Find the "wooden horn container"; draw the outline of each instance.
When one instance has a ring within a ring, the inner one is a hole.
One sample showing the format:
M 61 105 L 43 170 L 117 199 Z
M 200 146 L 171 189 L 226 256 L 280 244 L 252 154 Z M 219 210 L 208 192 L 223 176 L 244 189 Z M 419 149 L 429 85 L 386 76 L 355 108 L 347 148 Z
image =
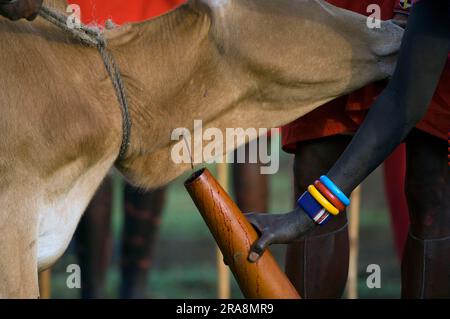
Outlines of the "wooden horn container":
M 247 259 L 251 245 L 257 240 L 258 234 L 226 192 L 207 169 L 203 169 L 193 174 L 184 184 L 215 239 L 240 288 L 246 298 L 257 299 L 300 299 L 300 296 L 279 266 L 270 252 L 266 251 L 256 263 L 250 263 Z

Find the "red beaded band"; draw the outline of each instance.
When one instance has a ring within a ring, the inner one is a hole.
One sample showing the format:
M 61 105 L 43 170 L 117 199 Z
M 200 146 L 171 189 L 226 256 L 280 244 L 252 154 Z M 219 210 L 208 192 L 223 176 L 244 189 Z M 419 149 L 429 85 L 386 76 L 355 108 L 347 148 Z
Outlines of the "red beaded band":
M 334 206 L 340 211 L 338 212 L 343 212 L 345 209 L 345 205 L 323 184 L 318 180 L 314 181 L 314 185 L 319 192 Z

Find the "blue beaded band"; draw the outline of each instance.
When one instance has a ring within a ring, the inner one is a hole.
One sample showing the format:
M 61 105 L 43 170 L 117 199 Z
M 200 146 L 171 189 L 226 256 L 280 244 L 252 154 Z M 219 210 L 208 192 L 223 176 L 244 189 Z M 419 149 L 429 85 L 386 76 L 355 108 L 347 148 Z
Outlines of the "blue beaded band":
M 297 201 L 298 206 L 302 208 L 311 219 L 315 222 L 320 225 L 324 225 L 330 219 L 330 215 L 314 198 L 310 193 L 306 191 Z
M 329 190 L 331 192 L 346 206 L 348 206 L 350 204 L 350 200 L 327 176 L 324 175 L 320 177 L 320 180 Z

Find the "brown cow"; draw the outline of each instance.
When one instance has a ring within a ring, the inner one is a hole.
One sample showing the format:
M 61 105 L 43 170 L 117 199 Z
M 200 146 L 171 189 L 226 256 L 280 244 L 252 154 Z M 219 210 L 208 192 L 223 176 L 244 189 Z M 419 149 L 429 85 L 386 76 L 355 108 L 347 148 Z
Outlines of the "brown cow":
M 115 165 L 132 183 L 149 188 L 167 183 L 189 168 L 189 164 L 177 165 L 170 159 L 171 133 L 177 127 L 192 128 L 194 119 L 202 119 L 205 127 L 275 127 L 291 121 L 338 96 L 352 91 L 373 81 L 385 78 L 393 71 L 396 54 L 400 45 L 402 30 L 390 22 L 383 22 L 380 29 L 368 29 L 365 17 L 334 7 L 322 1 L 286 0 L 199 0 L 191 1 L 168 14 L 144 23 L 132 24 L 104 33 L 121 70 L 129 99 L 132 122 L 131 144 L 125 159 Z M 0 18 L 0 59 L 2 66 L 0 73 L 0 133 L 0 233 L 0 297 L 38 297 L 37 270 L 50 266 L 66 249 L 81 215 L 99 184 L 116 160 L 122 137 L 122 117 L 115 93 L 96 49 L 83 47 L 61 30 L 40 18 L 32 22 L 13 22 Z M 65 10 L 63 1 L 46 1 L 47 5 Z

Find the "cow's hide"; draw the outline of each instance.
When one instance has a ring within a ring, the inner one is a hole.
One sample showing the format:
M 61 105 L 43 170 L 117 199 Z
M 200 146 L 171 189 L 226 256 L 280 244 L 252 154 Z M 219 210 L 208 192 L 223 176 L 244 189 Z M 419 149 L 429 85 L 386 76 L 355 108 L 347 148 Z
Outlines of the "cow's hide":
M 151 187 L 165 184 L 190 168 L 190 164 L 176 165 L 170 157 L 172 131 L 179 127 L 193 128 L 194 120 L 203 120 L 204 128 L 215 127 L 223 130 L 227 127 L 277 127 L 305 114 L 328 101 L 377 80 L 388 77 L 393 70 L 403 31 L 390 22 L 382 22 L 380 29 L 368 29 L 365 17 L 331 6 L 323 1 L 287 0 L 193 0 L 168 14 L 150 21 L 126 26 L 104 33 L 121 71 L 129 100 L 132 120 L 131 143 L 127 157 L 116 165 L 130 181 L 140 186 Z M 39 18 L 34 22 L 12 22 L 0 18 L 0 84 L 2 88 L 0 92 L 0 204 L 0 296 L 37 296 L 36 268 L 49 266 L 65 250 L 80 217 L 97 187 L 117 157 L 122 137 L 121 114 L 113 88 L 96 49 L 83 47 L 62 31 Z M 45 1 L 55 6 L 64 9 L 63 1 Z

